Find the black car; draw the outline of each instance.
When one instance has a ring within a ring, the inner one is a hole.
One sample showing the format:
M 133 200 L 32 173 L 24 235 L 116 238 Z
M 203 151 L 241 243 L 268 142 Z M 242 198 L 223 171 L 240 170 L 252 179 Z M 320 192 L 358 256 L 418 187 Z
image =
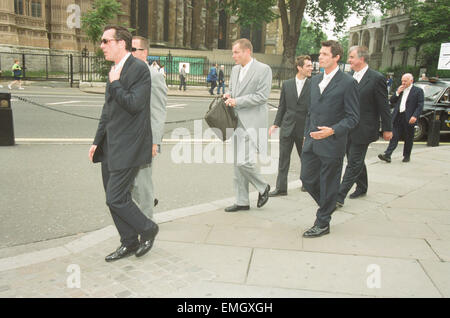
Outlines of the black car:
M 422 140 L 427 135 L 430 123 L 434 116 L 438 117 L 441 122 L 440 127 L 440 131 L 450 131 L 450 79 L 437 79 L 431 78 L 428 80 L 420 80 L 413 85 L 423 89 L 425 98 L 423 111 L 415 128 L 414 141 Z

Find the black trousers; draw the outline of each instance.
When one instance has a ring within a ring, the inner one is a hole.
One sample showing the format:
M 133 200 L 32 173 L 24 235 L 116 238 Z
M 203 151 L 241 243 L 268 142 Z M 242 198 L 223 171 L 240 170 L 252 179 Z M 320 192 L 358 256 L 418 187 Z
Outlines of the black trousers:
M 367 170 L 364 160 L 368 149 L 369 144 L 354 144 L 350 138 L 347 147 L 347 164 L 342 181 L 340 187 L 338 197 L 339 202 L 343 203 L 347 195 L 354 183 L 357 185 L 356 190 L 362 192 L 367 192 L 368 187 L 368 183 Z
M 280 135 L 279 152 L 279 157 L 278 174 L 276 184 L 276 188 L 281 191 L 287 191 L 287 182 L 291 156 L 294 144 L 295 144 L 299 157 L 301 157 L 302 148 L 303 142 L 303 136 L 294 136 L 290 135 L 292 136 L 282 137 Z
M 186 90 L 186 79 L 185 77 L 180 75 L 180 84 L 179 89 L 180 91 L 183 86 L 184 90 L 185 92 Z
M 138 241 L 138 235 L 152 228 L 155 223 L 146 217 L 134 202 L 131 197 L 131 188 L 138 171 L 139 167 L 132 168 L 113 171 L 109 171 L 107 161 L 105 160 L 101 163 L 103 183 L 106 195 L 106 204 L 107 204 L 116 227 L 119 233 L 122 244 L 128 246 Z
M 389 145 L 385 153 L 386 156 L 390 157 L 397 146 L 399 140 L 403 137 L 404 140 L 403 157 L 409 158 L 411 154 L 413 145 L 414 131 L 414 125 L 409 125 L 409 118 L 407 119 L 404 112 L 397 115 L 393 123 L 393 136 L 389 143 Z
M 214 90 L 214 89 L 217 85 L 217 82 L 216 81 L 212 81 L 211 83 L 211 87 L 209 91 L 212 95 Z
M 339 157 L 335 158 L 319 156 L 312 151 L 303 151 L 301 158 L 301 180 L 303 185 L 307 191 L 313 198 L 319 206 L 316 215 L 316 220 L 314 225 L 316 225 L 322 228 L 328 226 L 331 220 L 331 216 L 335 209 L 340 184 L 340 180 L 342 171 L 343 157 Z

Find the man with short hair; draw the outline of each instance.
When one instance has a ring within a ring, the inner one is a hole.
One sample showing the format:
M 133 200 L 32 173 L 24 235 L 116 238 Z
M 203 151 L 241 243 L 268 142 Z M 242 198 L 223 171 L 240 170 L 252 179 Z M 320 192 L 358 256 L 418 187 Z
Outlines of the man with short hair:
M 153 219 L 153 207 L 155 204 L 154 189 L 152 179 L 152 168 L 155 159 L 159 151 L 164 131 L 164 125 L 166 117 L 167 88 L 163 73 L 159 72 L 147 64 L 150 71 L 151 81 L 152 85 L 151 90 L 150 107 L 152 136 L 153 142 L 152 153 L 153 163 L 141 166 L 135 180 L 132 192 L 132 196 L 139 206 L 144 214 L 151 219 Z M 132 39 L 132 52 L 133 56 L 147 63 L 148 49 L 148 40 L 140 36 L 134 36 Z
M 297 73 L 295 77 L 284 82 L 282 86 L 279 105 L 274 124 L 269 131 L 269 135 L 272 135 L 277 128 L 281 127 L 279 147 L 279 158 L 278 173 L 275 190 L 269 193 L 270 197 L 287 195 L 287 183 L 291 154 L 295 143 L 299 157 L 301 156 L 306 115 L 310 100 L 310 79 L 313 68 L 311 58 L 307 56 L 298 56 L 296 59 L 296 69 Z
M 357 84 L 356 80 L 339 69 L 338 62 L 343 54 L 341 45 L 337 41 L 329 40 L 322 43 L 319 56 L 319 63 L 324 72 L 315 76 L 311 79 L 311 98 L 309 110 L 307 114 L 304 134 L 305 138 L 301 158 L 301 179 L 305 188 L 319 206 L 316 215 L 316 219 L 313 227 L 303 233 L 303 237 L 309 238 L 318 237 L 329 233 L 331 216 L 335 209 L 347 139 L 348 133 L 359 123 L 359 104 Z
M 150 105 L 151 79 L 147 64 L 131 56 L 132 40 L 132 35 L 126 28 L 119 26 L 106 26 L 101 39 L 101 46 L 106 60 L 115 62 L 109 73 L 105 94 L 105 102 L 93 144 L 89 150 L 89 157 L 92 162 L 101 162 L 103 184 L 106 194 L 106 203 L 110 210 L 112 217 L 120 236 L 121 246 L 114 252 L 106 256 L 105 260 L 109 262 L 118 260 L 132 254 L 141 257 L 151 249 L 159 229 L 157 224 L 147 218 L 133 201 L 131 197 L 131 188 L 140 166 L 151 163 L 152 157 L 152 138 L 150 118 Z
M 249 182 L 259 191 L 257 205 L 258 209 L 267 203 L 270 187 L 263 179 L 256 166 L 255 153 L 264 154 L 267 150 L 268 99 L 271 91 L 272 73 L 270 66 L 262 63 L 252 57 L 253 47 L 249 39 L 239 39 L 234 42 L 232 48 L 233 58 L 236 63 L 232 70 L 229 84 L 228 93 L 224 95 L 226 105 L 233 108 L 238 118 L 238 124 L 233 136 L 234 154 L 234 186 L 236 194 L 236 203 L 224 210 L 228 212 L 236 212 L 242 210 L 249 210 Z
M 358 46 L 354 46 L 349 49 L 348 62 L 352 70 L 351 74 L 358 84 L 360 111 L 360 119 L 359 123 L 349 134 L 346 153 L 347 155 L 347 164 L 343 178 L 341 183 L 337 200 L 337 207 L 343 207 L 345 198 L 355 182 L 356 184 L 356 189 L 349 197 L 353 199 L 366 195 L 368 188 L 367 168 L 364 162 L 369 144 L 379 139 L 379 126 L 381 117 L 381 122 L 384 140 L 390 140 L 392 137 L 392 127 L 390 109 L 388 104 L 387 87 L 386 82 L 382 74 L 369 68 L 368 63 L 369 53 L 366 47 Z
M 422 89 L 413 85 L 414 79 L 411 73 L 407 73 L 402 76 L 402 83 L 398 88 L 396 92 L 390 99 L 391 104 L 394 105 L 394 110 L 392 114 L 393 128 L 393 136 L 384 154 L 378 154 L 379 159 L 391 163 L 391 156 L 398 144 L 399 139 L 403 136 L 405 141 L 403 151 L 403 163 L 409 162 L 413 145 L 414 131 L 414 127 L 423 110 L 424 102 L 424 93 Z

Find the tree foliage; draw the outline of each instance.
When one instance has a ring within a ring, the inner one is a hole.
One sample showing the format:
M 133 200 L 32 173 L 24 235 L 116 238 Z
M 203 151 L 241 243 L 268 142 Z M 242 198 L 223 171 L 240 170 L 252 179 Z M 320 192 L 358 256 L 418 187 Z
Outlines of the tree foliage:
M 296 51 L 296 55 L 310 55 L 317 54 L 321 47 L 321 42 L 327 40 L 327 35 L 321 30 L 313 27 L 307 20 L 303 20 L 301 24 L 301 28 L 300 33 L 301 35 L 297 44 Z

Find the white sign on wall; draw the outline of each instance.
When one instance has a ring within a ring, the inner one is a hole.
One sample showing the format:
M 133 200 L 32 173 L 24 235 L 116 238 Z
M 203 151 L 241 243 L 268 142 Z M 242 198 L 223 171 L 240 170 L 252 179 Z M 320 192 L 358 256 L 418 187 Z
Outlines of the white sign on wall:
M 438 69 L 441 70 L 450 70 L 450 43 L 442 43 L 441 46 L 439 60 L 438 65 Z

